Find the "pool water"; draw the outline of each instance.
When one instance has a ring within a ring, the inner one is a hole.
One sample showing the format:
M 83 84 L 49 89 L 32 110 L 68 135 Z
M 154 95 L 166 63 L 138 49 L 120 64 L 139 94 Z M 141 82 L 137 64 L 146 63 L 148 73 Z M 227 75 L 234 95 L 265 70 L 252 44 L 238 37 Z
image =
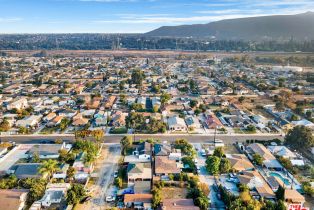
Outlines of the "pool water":
M 290 185 L 290 181 L 286 178 L 282 177 L 283 176 L 278 173 L 274 172 L 270 172 L 269 174 L 270 176 L 274 176 L 279 178 L 283 181 L 285 185 Z

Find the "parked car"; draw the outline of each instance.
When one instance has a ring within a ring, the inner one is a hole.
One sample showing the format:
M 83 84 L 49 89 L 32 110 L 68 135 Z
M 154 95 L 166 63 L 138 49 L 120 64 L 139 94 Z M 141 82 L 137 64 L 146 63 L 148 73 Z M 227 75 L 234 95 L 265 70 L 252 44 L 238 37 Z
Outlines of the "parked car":
M 106 202 L 114 202 L 116 198 L 115 197 L 110 195 L 111 196 L 107 196 L 106 198 Z
M 117 178 L 118 176 L 118 171 L 115 171 L 114 174 L 114 178 Z

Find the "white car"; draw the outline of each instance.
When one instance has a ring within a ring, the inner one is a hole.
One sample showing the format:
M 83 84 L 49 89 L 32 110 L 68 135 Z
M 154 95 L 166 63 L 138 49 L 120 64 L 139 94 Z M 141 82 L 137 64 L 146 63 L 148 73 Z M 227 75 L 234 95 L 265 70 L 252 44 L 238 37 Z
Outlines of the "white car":
M 115 201 L 115 197 L 113 196 L 107 196 L 106 198 L 106 202 L 111 202 Z
M 118 171 L 115 171 L 114 174 L 114 178 L 117 178 L 118 176 Z

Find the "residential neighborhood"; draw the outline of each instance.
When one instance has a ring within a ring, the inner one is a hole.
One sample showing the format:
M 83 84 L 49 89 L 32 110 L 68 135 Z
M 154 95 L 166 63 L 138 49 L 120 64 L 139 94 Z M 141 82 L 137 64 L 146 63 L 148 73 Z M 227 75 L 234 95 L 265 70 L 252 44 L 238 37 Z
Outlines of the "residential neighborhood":
M 0 117 L 0 203 L 11 209 L 29 209 L 33 210 L 48 209 L 160 209 L 164 210 L 219 209 L 267 209 L 282 210 L 294 208 L 313 209 L 314 183 L 313 174 L 314 150 L 314 111 L 313 84 L 308 78 L 309 69 L 295 66 L 256 65 L 248 62 L 246 55 L 241 58 L 221 56 L 165 57 L 160 56 L 143 57 L 95 56 L 91 57 L 63 56 L 0 56 Z

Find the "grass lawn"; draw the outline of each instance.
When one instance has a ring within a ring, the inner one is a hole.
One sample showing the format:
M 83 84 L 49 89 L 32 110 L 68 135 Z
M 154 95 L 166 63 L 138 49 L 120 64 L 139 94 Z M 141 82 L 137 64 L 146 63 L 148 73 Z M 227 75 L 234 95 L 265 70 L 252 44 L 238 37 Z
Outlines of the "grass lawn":
M 163 198 L 166 199 L 179 199 L 186 198 L 187 194 L 187 190 L 186 188 L 172 187 L 163 187 L 162 190 Z

